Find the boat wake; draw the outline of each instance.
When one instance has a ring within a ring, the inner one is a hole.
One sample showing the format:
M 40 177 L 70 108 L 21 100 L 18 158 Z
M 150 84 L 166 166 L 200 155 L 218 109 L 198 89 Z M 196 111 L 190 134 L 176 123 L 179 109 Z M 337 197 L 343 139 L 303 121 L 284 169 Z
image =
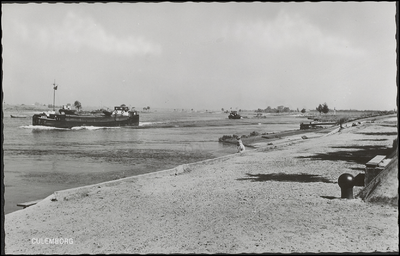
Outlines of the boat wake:
M 122 127 L 118 126 L 109 127 L 103 126 L 78 126 L 70 128 L 60 128 L 48 126 L 36 125 L 23 125 L 25 126 L 20 126 L 20 128 L 29 129 L 38 131 L 43 130 L 55 130 L 66 131 L 75 130 L 73 131 L 82 130 L 92 130 L 111 129 L 119 129 Z M 138 127 L 143 127 L 150 128 L 153 126 L 157 127 L 157 125 L 164 124 L 166 123 L 164 122 L 140 122 Z M 134 127 L 130 127 L 130 125 L 129 128 L 136 128 Z M 127 127 L 128 127 L 128 126 L 124 126 Z
M 107 127 L 91 126 L 80 126 L 78 127 L 72 127 L 71 130 L 92 130 L 107 129 L 118 129 L 122 127 Z
M 60 130 L 64 131 L 73 130 L 91 130 L 108 129 L 118 129 L 121 127 L 111 127 L 85 126 L 81 126 L 69 128 L 59 128 L 46 126 L 34 125 L 27 125 L 23 126 L 20 126 L 20 128 L 36 130 Z
M 69 129 L 63 128 L 59 128 L 46 126 L 34 125 L 36 126 L 32 125 L 23 125 L 25 126 L 20 126 L 20 128 L 36 130 L 71 130 Z
M 139 122 L 139 126 L 150 126 L 158 124 L 162 124 L 166 122 Z

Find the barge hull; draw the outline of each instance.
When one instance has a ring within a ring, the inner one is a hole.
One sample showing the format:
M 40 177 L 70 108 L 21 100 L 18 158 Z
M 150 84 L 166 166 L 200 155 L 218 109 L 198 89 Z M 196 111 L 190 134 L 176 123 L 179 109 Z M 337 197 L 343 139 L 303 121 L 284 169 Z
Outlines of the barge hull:
M 126 116 L 120 117 L 86 117 L 58 115 L 48 117 L 46 116 L 36 114 L 32 118 L 32 124 L 35 125 L 47 126 L 59 128 L 69 128 L 83 126 L 109 127 L 128 126 L 139 126 L 139 115 Z

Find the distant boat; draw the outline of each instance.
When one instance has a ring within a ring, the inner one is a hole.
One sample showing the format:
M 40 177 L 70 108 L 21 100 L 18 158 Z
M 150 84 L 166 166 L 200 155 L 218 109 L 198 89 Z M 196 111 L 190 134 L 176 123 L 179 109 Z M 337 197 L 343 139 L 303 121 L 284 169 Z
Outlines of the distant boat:
M 25 118 L 28 116 L 24 115 L 10 115 L 12 119 L 13 118 Z
M 239 115 L 237 111 L 231 111 L 231 112 L 228 117 L 230 119 L 241 119 L 242 118 L 241 115 Z
M 307 124 L 301 123 L 300 125 L 300 129 L 302 130 L 306 129 L 310 129 L 321 128 L 323 126 L 333 126 L 337 124 L 337 122 L 310 122 L 309 124 L 305 123 Z
M 34 114 L 32 118 L 32 125 L 37 125 L 54 127 L 59 128 L 69 128 L 83 126 L 111 127 L 120 126 L 139 126 L 139 116 L 137 112 L 129 110 L 129 108 L 125 106 L 116 106 L 112 112 L 103 110 L 102 113 L 81 113 L 65 109 L 59 109 L 59 113 L 55 113 L 53 110 L 50 114 L 45 112 L 38 114 Z

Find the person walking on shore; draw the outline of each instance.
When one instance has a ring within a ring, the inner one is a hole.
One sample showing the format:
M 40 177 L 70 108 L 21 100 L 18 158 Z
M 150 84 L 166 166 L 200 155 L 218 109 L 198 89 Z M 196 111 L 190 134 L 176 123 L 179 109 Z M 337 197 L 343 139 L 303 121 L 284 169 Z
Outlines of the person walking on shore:
M 238 153 L 244 152 L 245 151 L 245 147 L 240 137 L 238 135 L 237 140 L 237 147 Z

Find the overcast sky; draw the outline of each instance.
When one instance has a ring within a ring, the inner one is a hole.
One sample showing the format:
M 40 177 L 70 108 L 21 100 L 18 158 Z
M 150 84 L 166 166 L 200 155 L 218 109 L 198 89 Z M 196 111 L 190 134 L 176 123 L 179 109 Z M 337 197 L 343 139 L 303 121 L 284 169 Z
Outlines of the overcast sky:
M 395 2 L 390 2 L 252 3 L 162 3 L 32 4 L 2 4 L 3 86 L 4 97 L 3 102 L 13 104 L 53 103 L 53 82 L 59 85 L 56 94 L 56 104 L 60 105 L 80 101 L 83 106 L 99 106 L 112 107 L 123 103 L 134 107 L 202 109 L 252 109 L 272 107 L 283 105 L 295 109 L 313 109 L 325 101 L 331 109 L 390 110 L 396 108 L 396 45 Z

